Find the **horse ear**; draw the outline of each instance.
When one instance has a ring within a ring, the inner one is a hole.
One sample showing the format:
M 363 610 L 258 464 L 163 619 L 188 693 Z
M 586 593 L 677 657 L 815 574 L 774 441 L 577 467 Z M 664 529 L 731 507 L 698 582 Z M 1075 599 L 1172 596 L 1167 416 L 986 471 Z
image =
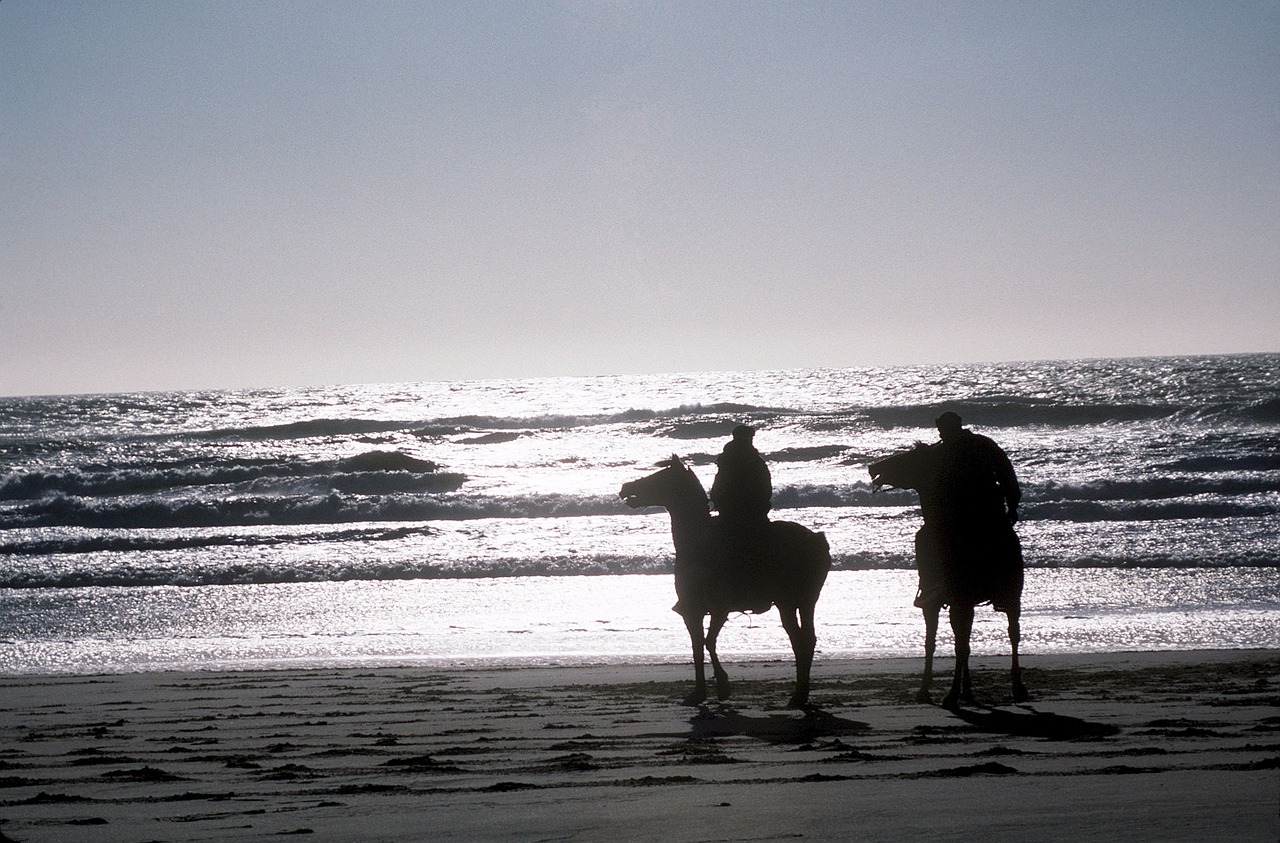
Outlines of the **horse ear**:
M 682 461 L 677 454 L 673 453 L 671 459 L 671 463 L 673 467 L 678 467 L 683 468 L 684 466 Z

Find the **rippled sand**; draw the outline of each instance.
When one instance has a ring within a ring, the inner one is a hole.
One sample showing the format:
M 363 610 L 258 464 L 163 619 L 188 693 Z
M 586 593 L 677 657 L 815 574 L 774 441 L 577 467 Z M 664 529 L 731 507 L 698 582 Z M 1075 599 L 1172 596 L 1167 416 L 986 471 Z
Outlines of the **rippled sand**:
M 1280 832 L 1280 652 L 1266 650 L 1027 656 L 1031 704 L 1012 705 L 1002 659 L 979 660 L 978 704 L 955 712 L 913 702 L 919 661 L 906 659 L 819 661 L 811 711 L 783 710 L 789 691 L 788 662 L 729 663 L 735 693 L 730 703 L 691 708 L 678 705 L 689 685 L 688 669 L 678 665 L 439 670 L 407 668 L 0 678 L 0 839 L 27 841 L 256 840 L 278 834 L 328 840 L 813 840 L 980 839 L 1275 840 Z

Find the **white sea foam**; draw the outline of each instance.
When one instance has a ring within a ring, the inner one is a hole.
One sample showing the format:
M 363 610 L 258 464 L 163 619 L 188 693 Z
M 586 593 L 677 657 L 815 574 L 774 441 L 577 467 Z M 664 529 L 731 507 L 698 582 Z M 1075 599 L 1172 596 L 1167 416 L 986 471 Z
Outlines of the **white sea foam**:
M 9 638 L 0 649 L 0 674 L 83 673 L 181 669 L 365 666 L 384 664 L 562 664 L 687 661 L 688 643 L 683 624 L 670 608 L 674 596 L 670 577 L 629 575 L 212 586 L 189 588 L 92 588 L 17 592 L 5 598 Z M 1044 653 L 1280 647 L 1280 599 L 1264 597 L 1266 571 L 1185 570 L 1173 572 L 1085 569 L 1029 571 L 1022 623 L 1027 664 Z M 817 612 L 819 676 L 822 658 L 919 657 L 924 630 L 919 612 L 910 606 L 916 582 L 912 571 L 835 572 L 829 579 Z M 776 614 L 733 617 L 721 637 L 720 652 L 730 658 L 789 658 L 789 646 Z M 1008 653 L 1005 616 L 983 609 L 975 625 L 974 650 L 978 655 Z M 950 644 L 944 628 L 941 646 Z

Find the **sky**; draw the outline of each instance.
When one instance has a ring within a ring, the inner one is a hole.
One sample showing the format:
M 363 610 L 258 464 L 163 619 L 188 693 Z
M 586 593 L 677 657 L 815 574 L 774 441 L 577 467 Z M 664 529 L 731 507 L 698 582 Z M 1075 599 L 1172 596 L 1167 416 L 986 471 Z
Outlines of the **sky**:
M 1280 3 L 1226 0 L 1125 2 L 628 2 L 624 0 L 405 2 L 95 2 L 3 0 L 0 20 L 0 396 L 741 369 L 769 369 L 1278 351 L 1280 343 Z

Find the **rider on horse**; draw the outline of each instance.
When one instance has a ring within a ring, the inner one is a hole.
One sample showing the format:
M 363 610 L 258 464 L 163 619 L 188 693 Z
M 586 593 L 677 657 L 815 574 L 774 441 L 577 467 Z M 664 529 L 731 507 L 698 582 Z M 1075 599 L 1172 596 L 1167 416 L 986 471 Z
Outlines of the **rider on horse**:
M 963 428 L 960 416 L 953 412 L 945 412 L 935 420 L 941 441 L 932 446 L 938 458 L 937 515 L 934 536 L 949 588 L 961 588 L 978 601 L 990 600 L 1003 611 L 1008 601 L 1006 584 L 1015 582 L 1020 586 L 1021 556 L 1017 538 L 1010 527 L 1017 521 L 1021 490 L 1010 459 L 992 439 Z M 970 572 L 958 581 L 955 576 L 961 569 Z
M 717 458 L 717 473 L 710 491 L 711 504 L 718 511 L 726 547 L 731 559 L 726 567 L 746 575 L 743 579 L 754 580 L 749 574 L 766 559 L 772 491 L 771 476 L 765 461 L 753 443 L 755 429 L 747 425 L 739 425 L 732 431 L 732 438 Z M 767 611 L 769 604 L 761 598 L 762 611 Z
M 944 517 L 954 518 L 990 516 L 997 512 L 1013 523 L 1018 522 L 1017 507 L 1021 497 L 1021 490 L 1010 460 L 1003 450 L 992 439 L 963 428 L 960 416 L 948 411 L 939 416 L 935 422 L 941 439 L 936 445 L 941 462 Z
M 758 529 L 768 521 L 768 513 L 771 507 L 772 489 L 770 472 L 765 461 L 753 443 L 755 429 L 747 425 L 738 425 L 732 432 L 732 438 L 717 458 L 717 473 L 710 492 L 711 504 L 726 520 L 745 527 Z

